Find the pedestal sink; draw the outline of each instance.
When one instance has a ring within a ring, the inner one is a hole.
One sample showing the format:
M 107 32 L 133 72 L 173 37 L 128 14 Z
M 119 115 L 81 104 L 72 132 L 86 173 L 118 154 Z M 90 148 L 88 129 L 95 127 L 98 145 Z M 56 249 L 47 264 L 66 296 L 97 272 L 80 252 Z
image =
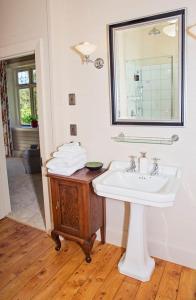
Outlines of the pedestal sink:
M 110 166 L 109 170 L 93 180 L 93 186 L 95 191 L 98 195 L 132 203 L 129 223 L 127 247 L 125 254 L 121 259 L 118 265 L 118 269 L 122 274 L 144 281 L 149 281 L 155 265 L 154 259 L 149 256 L 148 251 L 145 230 L 145 210 L 146 206 L 163 207 L 168 207 L 173 205 L 180 181 L 181 173 L 180 169 L 175 166 L 165 166 L 161 165 L 159 168 L 159 175 L 152 176 L 148 174 L 141 174 L 137 172 L 131 173 L 126 171 L 130 164 L 128 162 L 118 161 L 113 161 Z

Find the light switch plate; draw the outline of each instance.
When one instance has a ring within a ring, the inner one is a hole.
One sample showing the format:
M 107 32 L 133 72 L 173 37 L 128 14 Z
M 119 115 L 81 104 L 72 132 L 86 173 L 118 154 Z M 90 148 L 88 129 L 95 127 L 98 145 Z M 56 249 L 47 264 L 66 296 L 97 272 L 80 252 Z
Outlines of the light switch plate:
M 70 124 L 70 135 L 73 136 L 77 136 L 77 125 L 75 124 Z
M 69 95 L 68 93 L 69 101 L 69 105 L 76 105 L 76 100 L 75 93 L 70 93 Z

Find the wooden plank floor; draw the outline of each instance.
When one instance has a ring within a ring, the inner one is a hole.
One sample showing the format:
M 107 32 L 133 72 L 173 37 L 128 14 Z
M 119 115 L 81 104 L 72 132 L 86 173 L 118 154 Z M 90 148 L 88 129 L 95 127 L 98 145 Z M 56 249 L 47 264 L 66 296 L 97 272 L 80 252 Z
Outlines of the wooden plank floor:
M 56 300 L 61 299 L 72 300 L 110 299 L 121 300 L 191 300 L 196 299 L 196 271 L 176 264 L 156 259 L 156 267 L 150 282 L 143 283 L 139 281 L 125 276 L 119 273 L 117 269 L 117 264 L 123 252 L 123 249 L 109 244 L 102 245 L 98 242 L 94 245 L 93 252 L 92 262 L 89 264 L 85 262 L 83 253 L 78 245 L 73 242 L 62 242 L 62 251 L 56 252 L 51 238 L 41 231 L 21 224 L 6 218 L 0 221 L 0 299 L 5 300 L 13 299 L 16 300 L 28 300 L 32 299 L 41 300 Z

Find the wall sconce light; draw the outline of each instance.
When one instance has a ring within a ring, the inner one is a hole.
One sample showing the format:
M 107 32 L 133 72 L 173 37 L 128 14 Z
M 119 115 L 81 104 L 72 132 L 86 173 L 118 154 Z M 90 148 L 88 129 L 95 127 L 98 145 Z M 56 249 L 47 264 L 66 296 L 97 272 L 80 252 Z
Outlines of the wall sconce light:
M 187 29 L 187 33 L 192 37 L 195 39 L 196 39 L 196 24 L 193 25 L 188 27 Z
M 73 47 L 82 55 L 83 59 L 83 62 L 88 63 L 93 63 L 94 65 L 97 69 L 101 69 L 102 68 L 104 64 L 104 60 L 102 58 L 98 58 L 94 60 L 93 61 L 90 57 L 91 54 L 95 52 L 96 48 L 97 48 L 96 45 L 94 45 L 88 42 L 83 42 Z
M 170 25 L 163 27 L 163 30 L 164 34 L 165 34 L 170 37 L 175 37 L 177 33 L 177 29 L 176 24 L 170 24 Z
M 170 37 L 176 37 L 178 30 L 178 25 L 177 21 L 179 20 L 176 19 L 171 19 L 173 20 L 168 20 L 168 25 L 164 26 L 163 29 L 162 28 L 164 34 Z

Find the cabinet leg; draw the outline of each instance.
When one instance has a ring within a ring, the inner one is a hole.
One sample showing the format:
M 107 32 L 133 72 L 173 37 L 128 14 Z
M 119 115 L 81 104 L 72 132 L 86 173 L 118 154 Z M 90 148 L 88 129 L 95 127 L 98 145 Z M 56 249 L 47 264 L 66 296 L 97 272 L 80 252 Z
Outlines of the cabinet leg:
M 54 230 L 51 232 L 51 236 L 54 241 L 56 245 L 55 250 L 58 251 L 60 250 L 61 246 L 61 242 L 59 238 L 59 236 Z
M 89 263 L 90 263 L 92 259 L 91 259 L 90 255 L 88 256 L 86 256 L 86 262 Z
M 105 244 L 105 234 L 106 234 L 105 230 L 105 226 L 102 226 L 100 229 L 101 239 L 101 243 L 104 244 Z
M 83 244 L 81 244 L 81 246 L 86 256 L 86 262 L 89 263 L 91 262 L 91 255 L 90 257 L 91 250 L 93 246 L 94 242 L 96 238 L 96 234 L 93 234 L 89 240 L 85 240 Z

